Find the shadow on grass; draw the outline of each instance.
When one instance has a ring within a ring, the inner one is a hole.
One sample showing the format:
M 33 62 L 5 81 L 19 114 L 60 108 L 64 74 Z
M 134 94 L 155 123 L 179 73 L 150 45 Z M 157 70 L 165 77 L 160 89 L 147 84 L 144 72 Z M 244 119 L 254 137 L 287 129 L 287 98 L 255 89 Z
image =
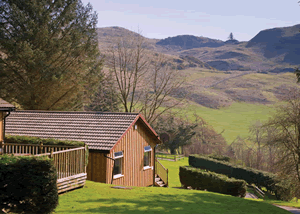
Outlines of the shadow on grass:
M 188 190 L 187 194 L 168 194 L 146 194 L 141 193 L 140 197 L 128 195 L 126 198 L 113 197 L 109 197 L 102 196 L 101 198 L 86 200 L 82 199 L 76 201 L 75 207 L 72 209 L 68 209 L 68 212 L 59 211 L 56 213 L 191 213 L 214 214 L 220 213 L 225 214 L 239 213 L 243 214 L 258 213 L 271 214 L 275 213 L 282 214 L 287 213 L 280 209 L 269 204 L 262 203 L 255 201 L 246 200 L 239 198 L 209 193 L 196 192 L 195 190 Z

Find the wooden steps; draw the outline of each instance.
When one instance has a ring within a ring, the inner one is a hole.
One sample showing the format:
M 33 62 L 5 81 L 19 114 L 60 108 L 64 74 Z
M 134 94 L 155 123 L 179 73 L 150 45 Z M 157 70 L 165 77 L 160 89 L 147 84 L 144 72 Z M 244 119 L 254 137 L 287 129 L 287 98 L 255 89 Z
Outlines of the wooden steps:
M 156 175 L 155 180 L 155 186 L 162 187 L 167 187 L 167 186 L 163 181 L 158 175 Z

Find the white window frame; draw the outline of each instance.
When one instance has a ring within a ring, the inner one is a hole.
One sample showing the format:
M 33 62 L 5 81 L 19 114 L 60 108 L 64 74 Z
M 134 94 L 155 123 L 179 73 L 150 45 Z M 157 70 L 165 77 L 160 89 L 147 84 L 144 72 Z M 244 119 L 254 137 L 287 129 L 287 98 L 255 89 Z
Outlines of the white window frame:
M 145 146 L 144 149 L 144 157 L 143 155 L 144 159 L 144 165 L 145 163 L 145 153 L 148 153 L 149 154 L 148 158 L 149 158 L 148 162 L 149 160 L 149 165 L 146 165 L 145 167 L 145 164 L 143 168 L 144 170 L 149 169 L 153 169 L 153 166 L 151 166 L 151 153 L 152 149 L 151 146 Z
M 114 163 L 114 167 L 115 167 L 115 161 L 119 159 L 121 159 L 120 167 L 121 169 L 120 168 L 121 173 L 118 174 L 114 174 L 113 177 L 114 179 L 119 178 L 125 176 L 122 174 L 123 172 L 123 163 L 124 159 L 123 158 L 124 156 L 123 151 L 119 151 L 119 152 L 115 152 L 114 155 L 114 161 L 115 159 Z M 119 153 L 117 156 L 115 155 L 118 153 Z M 114 172 L 114 168 L 113 169 L 113 174 Z

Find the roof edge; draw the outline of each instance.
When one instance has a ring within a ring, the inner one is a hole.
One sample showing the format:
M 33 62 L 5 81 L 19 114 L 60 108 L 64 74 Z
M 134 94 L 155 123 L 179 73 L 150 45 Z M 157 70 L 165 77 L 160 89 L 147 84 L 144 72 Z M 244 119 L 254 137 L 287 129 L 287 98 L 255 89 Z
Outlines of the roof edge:
M 150 131 L 155 137 L 157 140 L 157 144 L 158 144 L 162 143 L 157 134 L 147 121 L 143 118 L 141 114 L 138 114 L 134 121 L 131 124 L 118 140 L 115 144 L 110 151 L 111 151 L 119 144 L 121 140 L 128 132 L 139 119 L 141 119 L 141 120 Z
M 124 112 L 108 112 L 92 111 L 55 111 L 39 110 L 16 110 L 15 112 L 33 113 L 65 113 L 69 114 L 67 113 L 73 114 L 71 113 L 75 114 L 73 113 L 80 114 L 116 114 L 123 115 L 121 114 L 132 115 L 138 115 L 138 113 Z

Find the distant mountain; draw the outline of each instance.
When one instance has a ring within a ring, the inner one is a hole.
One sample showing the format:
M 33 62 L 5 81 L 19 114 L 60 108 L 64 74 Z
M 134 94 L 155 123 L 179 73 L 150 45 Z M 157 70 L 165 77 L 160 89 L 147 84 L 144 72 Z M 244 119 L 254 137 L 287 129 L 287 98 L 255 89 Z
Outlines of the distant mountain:
M 300 56 L 300 24 L 294 26 L 269 29 L 260 31 L 255 37 L 250 40 L 246 46 L 247 48 L 254 47 L 259 47 L 263 52 L 264 57 L 268 58 L 272 58 L 277 57 L 281 55 L 283 59 L 282 58 L 282 62 L 293 64 L 300 64 L 299 54 Z
M 170 67 L 178 70 L 185 77 L 187 82 L 178 90 L 179 92 L 174 98 L 185 95 L 188 101 L 194 104 L 200 105 L 212 108 L 217 108 L 230 105 L 234 102 L 241 102 L 266 104 L 275 103 L 281 100 L 283 96 L 288 94 L 290 88 L 300 88 L 296 82 L 296 78 L 294 74 L 288 74 L 288 72 L 293 72 L 296 66 L 300 66 L 299 49 L 300 51 L 300 25 L 294 25 L 296 26 L 263 30 L 248 42 L 240 42 L 234 39 L 224 41 L 189 35 L 183 35 L 161 39 L 151 39 L 144 37 L 147 44 L 145 47 L 154 52 L 159 53 L 164 53 Z M 99 45 L 100 51 L 105 53 L 106 48 L 111 46 L 122 37 L 127 37 L 134 38 L 139 34 L 121 27 L 97 28 Z
M 198 37 L 191 35 L 178 35 L 180 36 L 170 37 L 163 39 L 157 42 L 156 45 L 163 46 L 175 46 L 179 47 L 183 50 L 191 49 L 195 48 L 206 47 L 219 47 L 224 45 L 224 42 L 220 40 L 212 39 L 204 37 Z

